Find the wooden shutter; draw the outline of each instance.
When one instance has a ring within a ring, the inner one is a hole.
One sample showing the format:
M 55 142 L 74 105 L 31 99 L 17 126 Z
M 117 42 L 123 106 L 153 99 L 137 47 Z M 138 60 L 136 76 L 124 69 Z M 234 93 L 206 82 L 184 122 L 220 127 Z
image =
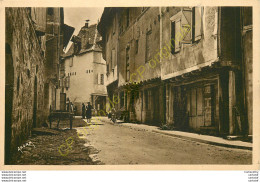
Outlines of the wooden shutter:
M 194 41 L 200 40 L 202 35 L 202 7 L 195 7 L 194 14 L 195 17 L 194 18 L 195 22 L 194 23 L 195 28 L 194 26 Z
M 192 8 L 183 8 L 182 12 L 181 27 L 182 28 L 181 33 L 182 40 L 180 41 L 183 43 L 191 43 L 192 39 L 192 28 L 191 30 L 192 26 Z
M 66 77 L 66 82 L 65 84 L 67 89 L 68 88 L 70 87 L 70 77 L 68 77 L 70 76 Z
M 97 83 L 100 84 L 102 83 L 99 81 L 101 81 L 99 72 L 97 75 Z
M 172 47 L 171 51 L 173 55 L 174 53 L 179 51 L 180 49 L 180 43 L 182 40 L 181 23 L 182 16 L 182 12 L 181 11 L 175 15 L 174 16 L 170 18 L 171 22 L 171 41 Z
M 73 65 L 73 59 L 72 57 L 69 61 L 69 66 L 72 67 Z

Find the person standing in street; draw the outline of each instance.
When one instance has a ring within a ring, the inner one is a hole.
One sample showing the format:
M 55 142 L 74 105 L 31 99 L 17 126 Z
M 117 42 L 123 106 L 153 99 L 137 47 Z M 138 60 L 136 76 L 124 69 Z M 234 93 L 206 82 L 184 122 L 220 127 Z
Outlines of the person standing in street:
M 88 102 L 88 105 L 86 107 L 86 114 L 87 122 L 90 122 L 91 121 L 92 113 L 92 105 L 91 107 L 90 102 Z
M 86 108 L 84 103 L 82 103 L 82 119 L 85 119 L 85 116 Z

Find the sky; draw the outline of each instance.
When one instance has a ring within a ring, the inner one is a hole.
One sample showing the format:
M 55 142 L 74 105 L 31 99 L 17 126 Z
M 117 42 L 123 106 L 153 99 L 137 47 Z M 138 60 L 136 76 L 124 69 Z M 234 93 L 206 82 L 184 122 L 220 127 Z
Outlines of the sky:
M 104 9 L 104 7 L 84 8 L 79 8 L 81 7 L 75 8 L 66 8 L 65 6 L 64 11 L 64 23 L 75 28 L 73 35 L 77 35 L 81 28 L 82 27 L 85 25 L 85 20 L 89 19 L 90 20 L 89 25 L 90 25 L 94 24 L 98 22 L 98 18 L 100 20 L 102 14 Z M 72 42 L 70 41 L 65 51 L 65 52 L 68 51 L 69 47 L 71 46 Z

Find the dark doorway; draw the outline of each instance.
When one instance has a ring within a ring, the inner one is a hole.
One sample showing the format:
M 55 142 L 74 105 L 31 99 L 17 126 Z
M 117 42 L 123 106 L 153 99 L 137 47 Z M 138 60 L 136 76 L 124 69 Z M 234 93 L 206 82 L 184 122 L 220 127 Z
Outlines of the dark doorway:
M 5 164 L 9 164 L 10 163 L 11 155 L 10 151 L 11 151 L 10 147 L 11 147 L 11 136 L 12 131 L 11 127 L 12 123 L 12 116 L 13 100 L 14 80 L 14 69 L 13 65 L 12 52 L 10 47 L 9 44 L 6 44 L 5 47 Z
M 34 88 L 34 95 L 33 110 L 33 127 L 35 128 L 37 125 L 36 121 L 37 119 L 37 78 L 35 75 Z
M 159 94 L 159 87 L 155 87 L 155 89 L 150 90 L 152 91 L 151 100 L 152 98 L 153 107 L 152 105 L 153 113 L 153 123 L 151 124 L 158 126 L 159 126 L 161 122 L 160 119 L 160 109 Z

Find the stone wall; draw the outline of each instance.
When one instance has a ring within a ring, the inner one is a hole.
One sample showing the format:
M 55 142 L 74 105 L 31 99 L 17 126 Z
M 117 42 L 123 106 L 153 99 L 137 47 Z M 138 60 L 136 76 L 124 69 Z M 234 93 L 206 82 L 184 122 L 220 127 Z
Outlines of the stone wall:
M 119 58 L 120 62 L 118 62 L 119 76 L 119 87 L 127 83 L 125 82 L 137 82 L 160 77 L 161 75 L 160 65 L 158 63 L 150 62 L 159 52 L 160 46 L 160 22 L 158 18 L 159 12 L 159 7 L 152 7 L 147 9 L 142 12 L 140 7 L 136 8 L 130 8 L 130 20 L 129 27 L 126 28 L 125 32 L 121 33 L 119 40 Z M 130 79 L 126 81 L 126 50 L 127 46 L 129 47 L 130 73 Z M 148 58 L 147 51 L 147 37 L 150 31 L 151 43 L 149 43 L 149 49 L 150 55 Z M 124 13 L 122 13 L 120 17 L 124 17 Z
M 10 103 L 5 103 L 11 105 L 12 111 L 10 115 L 6 115 L 6 124 L 8 133 L 6 133 L 7 138 L 6 139 L 6 147 L 11 149 L 9 151 L 12 155 L 17 151 L 17 147 L 23 144 L 24 141 L 30 134 L 32 127 L 40 126 L 44 119 L 43 115 L 44 95 L 44 58 L 41 53 L 40 45 L 26 8 L 6 8 L 6 75 L 14 78 L 12 79 L 6 78 L 6 83 L 11 85 L 9 92 L 13 92 L 5 95 L 13 98 L 6 98 L 6 101 L 10 99 Z
M 217 47 L 216 45 L 217 41 L 216 36 L 217 22 L 216 24 L 217 18 L 217 7 L 204 7 L 204 14 L 201 18 L 203 19 L 203 25 L 200 25 L 202 30 L 201 31 L 201 39 L 195 41 L 193 40 L 189 43 L 181 43 L 180 47 L 180 51 L 173 54 L 167 55 L 166 56 L 162 55 L 161 61 L 162 80 L 166 79 L 184 74 L 193 70 L 197 70 L 200 68 L 208 65 L 207 63 L 217 60 Z M 168 9 L 162 7 L 162 24 L 163 28 L 162 33 L 162 50 L 163 54 L 169 53 L 171 50 L 167 52 L 165 49 L 169 46 L 169 42 L 171 39 L 171 18 L 175 15 L 180 12 L 180 8 L 173 7 Z M 190 29 L 191 33 L 194 29 Z M 191 25 L 192 27 L 197 25 Z M 180 37 L 183 37 L 182 33 Z M 178 38 L 181 40 L 183 38 Z M 183 16 L 182 19 L 183 22 Z

